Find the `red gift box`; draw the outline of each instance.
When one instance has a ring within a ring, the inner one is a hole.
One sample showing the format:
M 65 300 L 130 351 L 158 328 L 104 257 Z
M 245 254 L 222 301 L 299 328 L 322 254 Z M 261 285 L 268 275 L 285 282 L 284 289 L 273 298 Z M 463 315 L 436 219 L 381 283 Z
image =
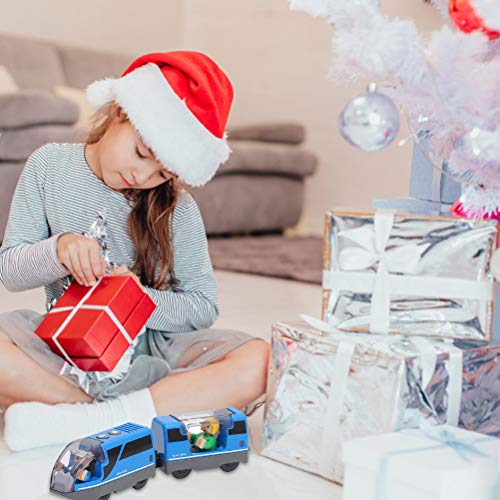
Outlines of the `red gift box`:
M 131 276 L 104 276 L 92 287 L 85 287 L 74 281 L 39 325 L 36 331 L 37 335 L 47 343 L 53 352 L 63 357 L 73 365 L 88 371 L 112 371 L 128 347 L 138 335 L 156 307 L 154 303 Z

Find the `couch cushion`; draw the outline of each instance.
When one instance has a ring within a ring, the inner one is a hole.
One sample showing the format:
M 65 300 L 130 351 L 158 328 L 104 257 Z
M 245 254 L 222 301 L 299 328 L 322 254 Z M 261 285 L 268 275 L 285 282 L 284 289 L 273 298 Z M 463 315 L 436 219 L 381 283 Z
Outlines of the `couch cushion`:
M 77 132 L 74 127 L 67 125 L 40 125 L 38 126 L 14 129 L 6 129 L 0 132 L 0 161 L 13 161 L 26 160 L 33 151 L 45 144 L 51 142 L 75 142 L 79 139 L 76 138 Z
M 68 46 L 63 44 L 58 44 L 57 48 L 64 72 L 67 85 L 78 88 L 84 89 L 95 80 L 107 77 L 119 77 L 127 67 L 131 64 L 133 57 L 129 57 L 112 53 Z
M 77 105 L 71 101 L 62 97 L 57 96 L 44 91 L 28 90 L 22 90 L 14 94 L 8 94 L 0 95 L 0 129 L 30 126 L 41 124 L 73 124 L 78 120 L 79 114 L 79 109 Z
M 0 94 L 8 94 L 18 92 L 19 88 L 9 70 L 4 66 L 0 64 Z
M 41 41 L 36 39 L 7 34 L 0 34 L 0 60 L 2 65 L 6 66 L 12 75 L 15 81 L 20 88 L 50 90 L 54 85 L 64 83 L 64 75 L 57 50 L 48 42 Z
M 301 144 L 305 138 L 305 130 L 304 126 L 296 123 L 273 123 L 261 124 L 257 124 L 229 127 L 229 139 L 236 140 L 250 140 L 291 144 Z
M 233 233 L 278 231 L 296 225 L 302 212 L 304 196 L 304 182 L 296 178 L 280 176 L 271 176 L 228 175 L 215 177 L 202 188 L 195 188 L 189 189 L 199 206 L 204 222 L 207 234 L 211 235 Z
M 274 174 L 290 176 L 301 178 L 311 175 L 315 172 L 318 161 L 316 155 L 296 146 L 279 144 L 254 142 L 255 141 L 229 141 L 232 153 L 228 161 L 219 168 L 218 175 L 228 175 L 237 173 L 258 174 Z
M 0 186 L 0 243 L 3 239 L 12 200 L 13 194 L 17 185 L 20 175 L 25 165 L 25 161 L 20 162 L 0 162 L 0 180 L 1 178 Z
M 86 94 L 83 89 L 59 85 L 61 86 L 55 86 L 53 90 L 55 94 L 68 99 L 78 106 L 79 112 L 79 118 L 75 126 L 81 128 L 90 128 L 90 120 L 96 111 L 88 101 L 86 98 Z

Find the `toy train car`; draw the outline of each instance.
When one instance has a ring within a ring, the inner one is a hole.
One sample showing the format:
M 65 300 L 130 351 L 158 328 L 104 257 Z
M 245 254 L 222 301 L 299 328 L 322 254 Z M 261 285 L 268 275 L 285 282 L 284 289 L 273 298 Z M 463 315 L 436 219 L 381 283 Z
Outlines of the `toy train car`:
M 132 487 L 139 490 L 145 486 L 149 478 L 154 477 L 157 468 L 179 479 L 185 477 L 194 469 L 203 469 L 219 467 L 226 472 L 234 470 L 240 462 L 247 462 L 249 449 L 248 442 L 247 420 L 245 414 L 232 407 L 218 410 L 157 417 L 153 419 L 151 428 L 131 423 L 127 423 L 75 441 L 66 446 L 56 461 L 51 475 L 50 491 L 77 500 L 107 500 L 111 494 Z

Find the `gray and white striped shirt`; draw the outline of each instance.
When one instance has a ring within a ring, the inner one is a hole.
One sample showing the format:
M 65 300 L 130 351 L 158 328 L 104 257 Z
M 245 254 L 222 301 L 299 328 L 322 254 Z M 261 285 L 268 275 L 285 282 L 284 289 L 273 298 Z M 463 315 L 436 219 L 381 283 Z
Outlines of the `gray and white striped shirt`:
M 95 175 L 85 159 L 83 143 L 50 143 L 39 148 L 30 155 L 19 179 L 13 198 L 3 244 L 0 248 L 0 280 L 9 291 L 19 291 L 44 286 L 48 300 L 60 297 L 64 283 L 63 278 L 69 275 L 68 269 L 57 258 L 57 238 L 65 232 L 81 234 L 95 221 L 98 211 L 106 210 L 109 256 L 112 262 L 130 267 L 134 263 L 135 251 L 127 229 L 127 219 L 131 206 L 124 196 L 109 187 Z M 146 291 L 157 307 L 146 324 L 147 328 L 171 332 L 184 332 L 210 327 L 219 315 L 216 293 L 216 283 L 210 258 L 204 224 L 196 202 L 187 191 L 181 190 L 173 215 L 172 222 L 174 257 L 174 274 L 180 283 L 169 290 L 159 290 L 146 287 Z

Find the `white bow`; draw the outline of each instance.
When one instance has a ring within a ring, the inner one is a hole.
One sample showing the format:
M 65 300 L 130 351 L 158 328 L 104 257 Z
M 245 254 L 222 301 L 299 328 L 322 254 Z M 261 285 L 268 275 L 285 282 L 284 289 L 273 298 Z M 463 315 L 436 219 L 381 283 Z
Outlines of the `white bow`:
M 378 263 L 380 267 L 385 268 L 389 273 L 416 274 L 422 253 L 428 248 L 429 244 L 407 244 L 390 249 L 386 249 L 394 221 L 395 211 L 380 211 L 375 214 L 373 225 L 366 224 L 360 227 L 344 231 L 339 233 L 339 238 L 344 238 L 357 245 L 342 248 L 339 255 L 340 268 L 345 271 L 366 270 Z

